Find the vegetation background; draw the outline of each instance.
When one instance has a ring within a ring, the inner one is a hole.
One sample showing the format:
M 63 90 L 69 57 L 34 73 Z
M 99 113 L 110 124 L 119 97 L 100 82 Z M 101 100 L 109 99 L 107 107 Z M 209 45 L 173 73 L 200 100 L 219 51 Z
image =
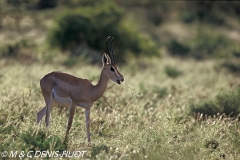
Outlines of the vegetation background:
M 82 159 L 240 159 L 240 131 L 239 127 L 240 95 L 240 2 L 236 1 L 166 1 L 144 0 L 137 1 L 109 0 L 1 0 L 0 5 L 0 108 L 0 153 L 15 151 L 32 151 L 32 156 L 37 151 L 87 151 Z M 68 109 L 61 107 L 54 108 L 51 117 L 51 125 L 48 130 L 44 124 L 36 125 L 36 113 L 45 105 L 39 85 L 39 80 L 46 74 L 54 70 L 58 70 L 89 79 L 95 84 L 99 77 L 101 69 L 101 57 L 105 50 L 105 39 L 110 35 L 115 37 L 114 42 L 115 52 L 119 69 L 125 78 L 125 83 L 119 86 L 109 81 L 108 89 L 103 97 L 99 99 L 91 109 L 91 128 L 92 146 L 88 147 L 87 143 L 83 109 L 77 108 L 67 144 L 63 142 L 67 121 Z

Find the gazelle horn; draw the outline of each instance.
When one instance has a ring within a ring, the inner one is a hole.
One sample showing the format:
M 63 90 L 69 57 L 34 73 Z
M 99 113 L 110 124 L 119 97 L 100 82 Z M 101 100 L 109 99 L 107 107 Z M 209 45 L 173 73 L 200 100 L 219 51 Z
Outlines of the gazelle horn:
M 112 37 L 110 35 L 106 40 L 106 45 L 108 54 L 109 54 L 111 61 L 112 64 L 115 64 L 115 57 L 113 51 L 113 46 L 112 42 L 114 38 L 115 37 L 110 38 Z M 111 53 L 108 46 L 108 40 L 111 38 Z
M 112 44 L 114 37 L 112 37 L 111 41 L 111 45 L 112 53 L 111 51 L 112 58 L 111 58 L 113 62 L 114 65 L 116 61 L 115 62 L 115 57 L 113 49 L 113 42 Z

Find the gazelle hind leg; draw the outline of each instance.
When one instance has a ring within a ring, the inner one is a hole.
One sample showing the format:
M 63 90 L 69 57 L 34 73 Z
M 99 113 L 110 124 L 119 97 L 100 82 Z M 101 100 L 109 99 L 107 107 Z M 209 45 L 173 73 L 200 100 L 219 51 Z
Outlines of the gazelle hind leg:
M 49 122 L 50 118 L 50 113 L 53 107 L 52 103 L 53 101 L 53 93 L 51 93 L 50 96 L 49 102 L 46 107 L 46 117 L 45 118 L 46 126 L 49 127 L 50 121 Z
M 49 92 L 45 90 L 42 88 L 41 87 L 43 95 L 45 102 L 46 106 L 40 110 L 37 114 L 37 123 L 41 123 L 40 122 L 44 115 L 46 115 L 47 104 L 48 105 L 50 101 L 50 96 Z
M 37 123 L 39 124 L 44 115 L 46 115 L 46 106 L 40 110 L 37 114 Z
M 37 123 L 39 124 L 42 118 L 46 115 L 47 107 L 46 106 L 40 110 L 37 114 Z M 50 110 L 50 112 L 51 112 L 53 108 L 58 104 L 53 100 L 52 103 Z

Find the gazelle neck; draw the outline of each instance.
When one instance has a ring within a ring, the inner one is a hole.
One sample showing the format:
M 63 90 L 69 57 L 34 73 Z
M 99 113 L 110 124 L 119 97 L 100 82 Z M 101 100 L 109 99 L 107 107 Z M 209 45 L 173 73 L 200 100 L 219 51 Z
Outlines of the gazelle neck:
M 105 75 L 103 69 L 102 71 L 98 82 L 93 88 L 93 89 L 92 93 L 94 101 L 98 99 L 102 96 L 105 91 L 107 87 L 107 85 L 109 78 Z

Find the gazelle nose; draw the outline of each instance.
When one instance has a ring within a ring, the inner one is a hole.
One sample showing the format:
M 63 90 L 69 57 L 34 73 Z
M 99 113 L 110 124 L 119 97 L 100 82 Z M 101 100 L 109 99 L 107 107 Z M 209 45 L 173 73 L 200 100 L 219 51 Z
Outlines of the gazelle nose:
M 125 81 L 123 80 L 125 79 L 121 79 L 121 82 Z

